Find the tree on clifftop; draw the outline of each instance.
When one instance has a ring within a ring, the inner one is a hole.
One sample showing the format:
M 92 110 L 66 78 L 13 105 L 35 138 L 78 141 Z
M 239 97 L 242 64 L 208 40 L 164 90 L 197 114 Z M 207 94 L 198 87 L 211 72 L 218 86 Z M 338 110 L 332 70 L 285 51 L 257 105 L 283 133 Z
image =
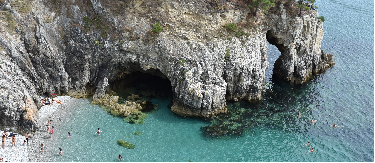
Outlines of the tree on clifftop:
M 256 16 L 259 9 L 261 9 L 265 10 L 266 13 L 267 11 L 267 10 L 274 6 L 275 6 L 275 0 L 253 0 L 253 2 L 247 6 L 250 8 L 255 8 L 255 10 L 254 15 Z
M 302 9 L 307 10 L 311 9 L 310 8 L 314 9 L 318 7 L 313 5 L 315 4 L 314 3 L 317 1 L 315 0 L 298 0 L 298 2 L 297 7 L 301 9 L 300 10 L 299 16 L 301 16 L 302 10 Z

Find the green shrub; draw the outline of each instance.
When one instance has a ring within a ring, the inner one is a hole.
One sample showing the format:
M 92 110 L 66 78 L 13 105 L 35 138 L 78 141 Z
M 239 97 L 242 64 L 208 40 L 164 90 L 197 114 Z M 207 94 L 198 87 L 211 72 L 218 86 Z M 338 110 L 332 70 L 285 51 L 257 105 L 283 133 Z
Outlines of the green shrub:
M 319 16 L 321 17 L 316 17 L 322 22 L 326 21 L 325 20 L 324 16 Z
M 181 59 L 180 61 L 180 65 L 181 63 L 184 67 L 184 63 L 187 62 L 183 59 Z
M 233 32 L 237 29 L 237 25 L 233 23 L 228 23 L 230 24 L 225 24 L 225 27 L 228 32 Z
M 157 23 L 153 24 L 153 28 L 152 31 L 156 33 L 160 33 L 162 30 L 162 28 L 159 22 L 155 22 Z
M 94 40 L 94 42 L 96 45 L 103 46 L 103 44 L 100 44 L 98 40 L 96 40 L 98 39 Z
M 225 57 L 225 61 L 229 60 L 230 58 L 230 50 L 228 48 L 226 51 Z
M 83 18 L 85 22 L 84 26 L 86 30 L 87 29 L 88 29 L 90 22 L 90 18 L 86 16 L 84 17 Z
M 102 33 L 101 31 L 101 36 L 104 37 L 108 34 L 107 33 L 106 29 L 103 29 Z
M 99 16 L 96 16 L 94 20 L 93 20 L 95 23 L 96 24 L 96 28 L 101 28 L 102 23 L 102 19 L 101 16 L 97 15 Z
M 243 35 L 245 33 L 243 31 L 239 30 L 236 32 L 236 37 L 239 37 Z
M 134 149 L 135 147 L 136 146 L 132 144 L 123 140 L 118 140 L 117 143 L 118 144 L 129 149 Z

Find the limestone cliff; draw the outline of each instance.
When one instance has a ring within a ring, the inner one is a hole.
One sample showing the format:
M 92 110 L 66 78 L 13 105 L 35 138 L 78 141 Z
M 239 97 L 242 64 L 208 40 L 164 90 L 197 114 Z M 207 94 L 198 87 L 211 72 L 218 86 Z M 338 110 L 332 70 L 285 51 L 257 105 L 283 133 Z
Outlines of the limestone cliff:
M 317 19 L 318 11 L 305 11 L 301 17 L 289 16 L 281 4 L 277 6 L 274 12 L 265 15 L 261 13 L 254 17 L 248 7 L 240 1 L 222 0 L 215 1 L 199 0 L 158 0 L 152 1 L 138 0 L 7 0 L 0 7 L 2 9 L 0 23 L 0 52 L 1 56 L 0 83 L 0 103 L 1 127 L 24 130 L 32 130 L 38 116 L 36 108 L 40 107 L 39 95 L 55 92 L 60 95 L 67 94 L 77 98 L 92 95 L 96 98 L 102 98 L 113 81 L 126 80 L 126 74 L 141 72 L 149 73 L 168 79 L 171 83 L 173 95 L 173 105 L 170 109 L 177 114 L 206 117 L 226 110 L 226 100 L 257 100 L 261 98 L 261 93 L 265 83 L 265 71 L 269 64 L 267 60 L 267 40 L 278 47 L 282 54 L 275 64 L 274 74 L 297 84 L 305 82 L 311 75 L 321 72 L 333 65 L 332 55 L 326 54 L 319 48 L 323 37 L 323 23 Z M 153 32 L 153 26 L 158 21 L 162 27 L 162 32 Z M 233 31 L 224 27 L 230 23 L 236 24 L 239 30 Z

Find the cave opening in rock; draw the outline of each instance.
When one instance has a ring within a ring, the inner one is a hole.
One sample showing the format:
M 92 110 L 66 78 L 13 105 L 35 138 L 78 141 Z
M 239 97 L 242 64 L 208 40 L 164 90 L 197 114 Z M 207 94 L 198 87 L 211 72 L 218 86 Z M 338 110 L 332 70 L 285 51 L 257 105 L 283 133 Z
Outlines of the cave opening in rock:
M 267 43 L 268 48 L 267 53 L 268 58 L 269 66 L 266 71 L 266 82 L 268 83 L 273 81 L 271 80 L 277 79 L 277 75 L 273 72 L 275 72 L 275 69 L 277 69 L 279 65 L 276 64 L 278 64 L 277 61 L 285 50 L 285 48 L 282 44 L 278 43 L 278 41 L 271 31 L 268 31 L 266 35 Z
M 269 66 L 266 70 L 266 81 L 267 83 L 271 82 L 273 74 L 274 65 L 277 59 L 280 57 L 281 53 L 277 48 L 275 45 L 271 44 L 268 42 L 267 41 L 268 51 L 267 49 L 267 54 L 268 58 Z
M 172 90 L 171 83 L 159 70 L 151 69 L 146 71 L 140 72 L 142 71 L 136 71 L 123 73 L 120 75 L 121 77 L 112 82 L 109 83 L 110 90 L 115 92 L 120 98 L 124 100 L 119 100 L 119 104 L 128 98 L 127 97 L 133 95 L 131 94 L 137 95 L 143 100 L 149 101 L 153 98 L 160 99 L 167 99 L 172 98 Z

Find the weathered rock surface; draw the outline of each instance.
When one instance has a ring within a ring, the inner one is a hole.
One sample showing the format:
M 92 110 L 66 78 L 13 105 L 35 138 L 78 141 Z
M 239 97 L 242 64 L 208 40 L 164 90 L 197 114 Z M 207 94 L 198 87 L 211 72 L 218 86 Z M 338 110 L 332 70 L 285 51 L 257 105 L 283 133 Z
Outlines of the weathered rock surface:
M 111 83 L 128 73 L 146 72 L 170 80 L 172 86 L 173 98 L 172 111 L 178 114 L 185 115 L 207 117 L 217 113 L 226 111 L 226 100 L 259 100 L 265 81 L 265 71 L 269 64 L 267 60 L 267 40 L 278 47 L 282 54 L 275 64 L 274 72 L 282 78 L 298 84 L 306 81 L 311 75 L 321 72 L 333 65 L 332 55 L 326 54 L 319 48 L 323 37 L 323 25 L 317 18 L 317 10 L 304 13 L 302 17 L 290 17 L 280 8 L 280 14 L 259 15 L 255 18 L 248 17 L 250 11 L 246 6 L 241 8 L 236 2 L 222 0 L 214 2 L 182 0 L 149 1 L 135 0 L 74 0 L 70 1 L 60 0 L 51 1 L 43 0 L 6 0 L 10 6 L 9 11 L 1 11 L 0 28 L 0 51 L 1 57 L 0 84 L 0 127 L 5 128 L 21 126 L 22 130 L 32 130 L 38 116 L 36 108 L 40 107 L 38 95 L 56 93 L 60 95 L 67 94 L 77 98 L 92 95 L 96 98 L 102 98 Z M 257 26 L 251 28 L 245 25 L 240 28 L 246 34 L 235 37 L 231 32 L 225 30 L 224 25 L 230 23 L 245 24 L 250 21 Z M 159 33 L 151 32 L 154 22 L 159 22 L 164 29 Z M 10 18 L 6 18 L 7 12 Z

